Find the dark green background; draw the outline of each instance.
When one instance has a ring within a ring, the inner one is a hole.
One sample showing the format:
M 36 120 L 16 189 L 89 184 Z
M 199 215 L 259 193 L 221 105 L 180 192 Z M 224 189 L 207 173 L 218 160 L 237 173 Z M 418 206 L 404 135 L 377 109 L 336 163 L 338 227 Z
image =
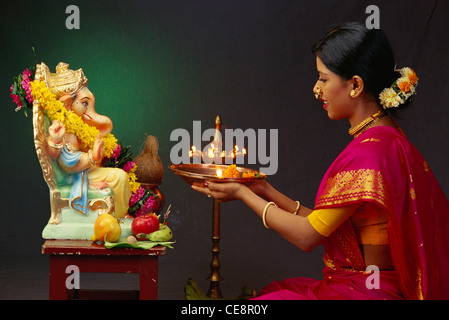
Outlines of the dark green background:
M 447 79 L 448 63 L 449 1 L 361 1 L 357 0 L 251 1 L 20 1 L 3 5 L 0 14 L 0 105 L 2 109 L 0 120 L 1 135 L 0 272 L 0 299 L 47 299 L 48 290 L 48 257 L 40 255 L 41 232 L 49 217 L 48 189 L 43 179 L 32 141 L 31 119 L 15 112 L 9 93 L 12 78 L 34 63 L 32 47 L 36 49 L 37 57 L 53 70 L 59 61 L 68 62 L 74 70 L 82 67 L 89 80 L 89 87 L 96 97 L 97 111 L 111 117 L 114 123 L 114 134 L 137 155 L 147 133 L 158 137 L 160 145 L 159 153 L 166 169 L 161 188 L 172 207 L 171 224 L 178 243 L 160 260 L 160 299 L 183 299 L 183 288 L 187 278 L 192 277 L 207 291 L 210 258 L 212 200 L 190 190 L 188 186 L 168 170 L 170 150 L 176 142 L 170 141 L 170 132 L 179 127 L 192 132 L 193 120 L 201 120 L 203 130 L 213 126 L 215 115 L 220 114 L 226 128 L 279 129 L 279 171 L 269 179 L 280 191 L 312 208 L 320 179 L 329 165 L 350 140 L 347 121 L 331 122 L 313 96 L 312 89 L 317 77 L 314 58 L 310 50 L 312 44 L 334 24 L 352 20 L 366 21 L 366 6 L 374 4 L 380 7 L 380 25 L 389 37 L 397 57 L 398 67 L 409 66 L 417 71 L 421 83 L 412 105 L 398 121 L 428 161 L 445 191 L 449 195 L 449 149 L 447 99 L 449 84 Z M 241 203 L 222 204 L 221 234 L 222 289 L 225 296 L 236 295 L 244 283 L 258 290 L 271 281 L 297 276 L 321 278 L 322 248 L 304 253 L 264 227 L 259 218 Z M 67 30 L 65 7 L 75 3 L 80 9 L 80 30 Z M 111 281 L 117 286 L 125 286 L 136 282 L 135 277 Z M 81 285 L 97 280 L 81 276 Z

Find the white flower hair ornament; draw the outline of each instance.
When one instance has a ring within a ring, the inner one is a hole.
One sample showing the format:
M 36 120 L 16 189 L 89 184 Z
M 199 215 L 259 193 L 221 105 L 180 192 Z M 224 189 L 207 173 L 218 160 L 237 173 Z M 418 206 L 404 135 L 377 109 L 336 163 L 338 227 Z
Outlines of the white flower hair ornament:
M 415 72 L 410 68 L 406 67 L 398 70 L 396 70 L 400 73 L 401 77 L 394 82 L 390 87 L 383 90 L 379 95 L 379 99 L 381 104 L 384 109 L 393 108 L 399 107 L 402 104 L 413 95 L 418 84 L 418 78 Z

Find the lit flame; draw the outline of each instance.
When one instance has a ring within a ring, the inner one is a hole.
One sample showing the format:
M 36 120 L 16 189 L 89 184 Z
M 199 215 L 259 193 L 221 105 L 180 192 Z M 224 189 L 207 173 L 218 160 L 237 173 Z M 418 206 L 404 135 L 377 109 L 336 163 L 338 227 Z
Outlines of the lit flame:
M 214 149 L 210 148 L 208 151 L 208 154 L 209 158 L 213 158 L 214 156 Z
M 215 146 L 214 143 L 211 143 L 206 153 L 206 150 L 204 153 L 199 150 L 198 149 L 195 145 L 192 145 L 189 151 L 189 157 L 192 158 L 200 156 L 199 157 L 201 158 L 206 156 L 210 159 L 212 159 L 216 157 L 217 156 L 222 158 L 226 158 L 228 157 L 232 159 L 236 159 L 239 156 L 244 156 L 247 154 L 247 150 L 244 148 L 240 149 L 238 145 L 234 145 L 233 149 L 231 151 L 227 152 L 223 149 L 220 153 L 219 150 L 215 150 Z
M 221 169 L 217 169 L 216 171 L 216 175 L 218 178 L 222 178 L 223 176 L 222 170 Z
M 192 158 L 196 153 L 196 146 L 193 145 L 189 151 L 189 157 Z

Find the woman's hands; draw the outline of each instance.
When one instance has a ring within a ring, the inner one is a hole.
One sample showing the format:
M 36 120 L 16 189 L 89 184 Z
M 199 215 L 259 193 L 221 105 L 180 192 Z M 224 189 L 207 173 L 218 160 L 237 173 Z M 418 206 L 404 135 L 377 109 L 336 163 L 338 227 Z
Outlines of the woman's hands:
M 270 197 L 270 187 L 272 188 L 270 184 L 264 179 L 265 180 L 260 180 L 250 185 L 249 188 L 252 191 L 257 195 L 267 199 Z
M 262 180 L 254 183 L 249 186 L 243 184 L 232 182 L 205 182 L 203 186 L 199 185 L 192 185 L 192 189 L 205 194 L 216 199 L 221 202 L 225 202 L 235 200 L 244 200 L 245 195 L 252 193 L 262 197 L 266 197 L 270 186 L 266 180 Z
M 217 200 L 223 202 L 234 200 L 241 200 L 258 215 L 263 219 L 263 213 L 268 201 L 272 201 L 276 203 L 278 207 L 270 206 L 266 212 L 265 222 L 267 220 L 268 225 L 286 239 L 302 250 L 309 251 L 316 247 L 325 237 L 318 233 L 311 225 L 306 217 L 312 210 L 303 206 L 299 210 L 298 214 L 292 214 L 297 206 L 296 202 L 274 189 L 267 181 L 263 180 L 253 184 L 249 187 L 235 182 L 207 182 L 202 185 L 191 185 L 193 189 Z
M 210 197 L 212 197 L 221 202 L 225 202 L 235 200 L 243 200 L 244 194 L 249 191 L 249 188 L 242 184 L 233 182 L 205 182 L 203 186 L 195 185 L 191 185 L 192 189 L 205 194 Z

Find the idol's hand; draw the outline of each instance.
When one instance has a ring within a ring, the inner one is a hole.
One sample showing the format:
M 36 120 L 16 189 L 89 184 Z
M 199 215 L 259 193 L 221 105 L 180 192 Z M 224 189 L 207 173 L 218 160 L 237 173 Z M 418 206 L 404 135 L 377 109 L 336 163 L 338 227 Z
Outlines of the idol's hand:
M 94 145 L 92 151 L 93 158 L 96 163 L 101 163 L 101 161 L 103 158 L 103 141 L 100 136 L 101 135 L 97 135 L 96 140 L 95 138 Z
M 48 130 L 50 136 L 54 144 L 58 144 L 62 142 L 65 134 L 65 128 L 63 124 L 58 120 L 54 120 Z
M 205 194 L 206 196 L 212 197 L 221 202 L 225 202 L 235 200 L 242 200 L 244 192 L 248 190 L 248 188 L 242 184 L 233 182 L 221 182 L 217 183 L 211 182 L 207 182 L 202 186 L 192 185 L 192 189 Z

